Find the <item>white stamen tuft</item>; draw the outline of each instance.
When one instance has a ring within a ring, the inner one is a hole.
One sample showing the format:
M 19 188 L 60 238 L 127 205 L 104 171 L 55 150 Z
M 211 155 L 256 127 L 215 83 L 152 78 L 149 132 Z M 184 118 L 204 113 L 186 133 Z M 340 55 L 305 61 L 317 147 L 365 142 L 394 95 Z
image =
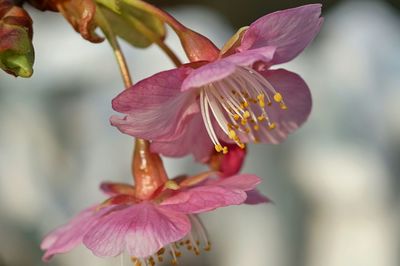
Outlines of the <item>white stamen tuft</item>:
M 287 107 L 283 100 L 283 96 L 275 90 L 271 83 L 256 71 L 248 67 L 237 67 L 236 71 L 231 75 L 221 80 L 202 86 L 200 92 L 200 104 L 201 112 L 205 126 L 217 152 L 227 153 L 229 149 L 221 144 L 214 129 L 213 121 L 215 120 L 224 133 L 240 147 L 245 148 L 244 142 L 250 142 L 258 143 L 263 134 L 268 134 L 267 130 L 272 130 L 277 127 L 268 114 L 267 108 L 273 108 L 273 102 L 278 103 L 281 110 L 282 109 L 286 111 Z M 214 118 L 210 116 L 210 109 Z

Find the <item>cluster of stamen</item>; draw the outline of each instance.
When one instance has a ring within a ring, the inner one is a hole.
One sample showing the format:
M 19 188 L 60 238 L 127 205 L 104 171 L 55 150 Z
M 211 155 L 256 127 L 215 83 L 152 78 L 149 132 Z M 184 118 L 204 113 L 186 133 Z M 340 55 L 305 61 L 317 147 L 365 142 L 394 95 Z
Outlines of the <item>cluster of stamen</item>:
M 196 256 L 200 255 L 202 249 L 205 251 L 211 251 L 211 244 L 208 238 L 207 233 L 204 227 L 198 217 L 194 215 L 188 215 L 192 225 L 192 231 L 183 239 L 179 241 L 172 243 L 167 246 L 162 248 L 156 253 L 146 258 L 141 258 L 131 257 L 131 260 L 134 266 L 154 266 L 158 263 L 164 263 L 166 256 L 170 256 L 170 265 L 178 265 L 178 258 L 182 256 L 183 252 L 185 249 L 190 252 L 193 252 Z
M 246 67 L 238 67 L 235 73 L 224 79 L 203 86 L 200 92 L 200 105 L 203 118 L 207 131 L 214 145 L 217 152 L 227 153 L 229 149 L 221 144 L 215 132 L 212 120 L 210 114 L 210 108 L 216 121 L 225 134 L 241 148 L 245 148 L 244 142 L 250 141 L 256 143 L 260 141 L 260 135 L 265 134 L 265 130 L 272 130 L 276 127 L 276 123 L 271 120 L 268 114 L 267 108 L 273 108 L 273 102 L 277 103 L 280 109 L 286 110 L 287 106 L 284 102 L 283 97 L 266 79 L 253 69 Z

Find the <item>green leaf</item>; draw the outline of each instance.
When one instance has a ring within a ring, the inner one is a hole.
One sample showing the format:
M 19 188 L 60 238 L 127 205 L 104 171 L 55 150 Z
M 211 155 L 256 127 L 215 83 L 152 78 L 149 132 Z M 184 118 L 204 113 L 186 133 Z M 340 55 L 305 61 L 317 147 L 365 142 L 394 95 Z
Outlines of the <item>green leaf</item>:
M 140 8 L 136 7 L 137 1 L 135 0 L 116 0 L 112 1 L 108 0 L 97 0 L 98 5 L 111 28 L 112 31 L 118 36 L 122 38 L 132 45 L 141 48 L 145 48 L 151 45 L 152 43 L 164 40 L 166 32 L 164 24 L 161 20 L 152 14 Z

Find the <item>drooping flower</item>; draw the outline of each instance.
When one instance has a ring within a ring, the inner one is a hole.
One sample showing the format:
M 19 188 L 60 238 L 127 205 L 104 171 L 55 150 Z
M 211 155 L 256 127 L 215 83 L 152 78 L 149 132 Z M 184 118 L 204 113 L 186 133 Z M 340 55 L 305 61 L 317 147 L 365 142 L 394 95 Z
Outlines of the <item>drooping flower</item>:
M 182 243 L 197 254 L 200 252 L 201 241 L 206 251 L 211 247 L 205 230 L 196 214 L 209 211 L 221 207 L 242 204 L 246 198 L 246 191 L 251 190 L 260 182 L 259 178 L 253 175 L 238 175 L 217 181 L 203 175 L 195 177 L 182 179 L 175 181 L 169 180 L 147 200 L 138 199 L 135 195 L 135 190 L 133 186 L 109 183 L 103 183 L 101 189 L 112 196 L 103 203 L 84 210 L 68 223 L 52 232 L 43 240 L 41 248 L 46 250 L 43 258 L 46 262 L 55 254 L 67 252 L 76 246 L 82 243 L 96 255 L 101 257 L 118 255 L 125 251 L 136 261 L 145 261 L 151 265 L 154 260 L 162 260 L 166 248 L 172 257 L 172 263 L 176 263 L 176 258 L 180 253 L 178 248 Z M 200 182 L 207 182 L 203 185 L 195 185 Z
M 76 246 L 82 243 L 96 255 L 101 257 L 118 255 L 125 252 L 131 257 L 136 266 L 148 264 L 153 266 L 157 260 L 162 262 L 165 251 L 171 255 L 171 262 L 175 265 L 180 254 L 179 247 L 184 246 L 198 255 L 202 246 L 206 250 L 210 249 L 210 243 L 205 230 L 196 214 L 213 210 L 217 208 L 232 205 L 238 205 L 244 202 L 247 197 L 246 192 L 254 189 L 261 180 L 255 175 L 237 175 L 223 179 L 216 178 L 216 175 L 210 172 L 191 177 L 181 177 L 170 180 L 164 177 L 163 170 L 157 167 L 159 157 L 153 154 L 144 155 L 141 152 L 142 161 L 136 157 L 136 164 L 152 161 L 153 167 L 146 167 L 146 175 L 150 174 L 154 179 L 141 177 L 142 183 L 138 182 L 135 186 L 115 183 L 102 183 L 101 190 L 111 197 L 102 203 L 84 210 L 68 223 L 49 234 L 42 242 L 41 248 L 46 250 L 43 258 L 46 262 L 55 254 L 67 252 Z M 139 174 L 142 169 L 136 169 L 134 173 Z
M 314 38 L 318 32 L 322 23 L 320 3 L 277 12 L 264 16 L 247 27 L 240 29 L 222 49 L 219 56 L 210 61 L 192 62 L 181 67 L 159 73 L 140 82 L 116 97 L 113 101 L 113 109 L 127 115 L 123 117 L 113 116 L 110 122 L 122 132 L 133 136 L 152 140 L 152 150 L 167 156 L 181 156 L 192 153 L 197 160 L 204 162 L 209 160 L 210 150 L 214 147 L 217 152 L 228 153 L 228 146 L 221 143 L 233 143 L 244 149 L 247 142 L 279 143 L 306 121 L 311 109 L 311 95 L 308 87 L 299 75 L 283 69 L 271 70 L 270 66 L 287 62 L 297 56 Z

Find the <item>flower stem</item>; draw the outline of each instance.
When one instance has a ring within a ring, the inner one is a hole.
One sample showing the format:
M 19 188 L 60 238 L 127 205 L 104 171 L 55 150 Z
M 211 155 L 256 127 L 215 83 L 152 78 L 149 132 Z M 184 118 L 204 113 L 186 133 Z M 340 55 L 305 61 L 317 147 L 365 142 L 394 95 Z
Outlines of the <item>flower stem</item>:
M 118 64 L 121 74 L 125 87 L 125 89 L 127 89 L 133 85 L 132 80 L 129 69 L 122 51 L 115 35 L 107 20 L 106 19 L 99 8 L 96 11 L 96 20 L 112 48 Z
M 139 138 L 135 138 L 134 152 L 133 152 L 131 168 L 133 177 L 135 182 L 136 196 L 143 199 L 147 198 L 161 185 L 167 180 L 165 169 L 162 163 L 160 156 L 150 151 L 150 142 L 147 140 Z M 121 49 L 117 39 L 108 22 L 103 15 L 100 10 L 97 10 L 96 17 L 100 27 L 113 49 L 116 60 L 118 64 L 125 87 L 125 89 L 129 89 L 132 85 L 132 80 L 128 66 L 124 55 Z

